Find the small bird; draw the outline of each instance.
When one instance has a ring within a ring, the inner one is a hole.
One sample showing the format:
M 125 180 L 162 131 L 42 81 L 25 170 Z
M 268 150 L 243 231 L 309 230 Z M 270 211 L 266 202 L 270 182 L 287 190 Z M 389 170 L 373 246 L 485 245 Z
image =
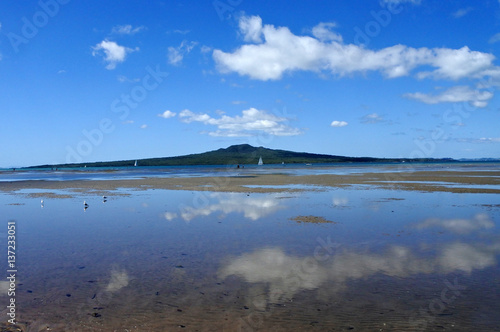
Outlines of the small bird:
M 84 212 L 89 206 L 84 199 Z
M 41 202 L 41 206 L 43 209 L 44 205 L 44 202 L 42 198 Z
M 102 196 L 103 200 L 103 203 L 107 202 L 107 196 Z

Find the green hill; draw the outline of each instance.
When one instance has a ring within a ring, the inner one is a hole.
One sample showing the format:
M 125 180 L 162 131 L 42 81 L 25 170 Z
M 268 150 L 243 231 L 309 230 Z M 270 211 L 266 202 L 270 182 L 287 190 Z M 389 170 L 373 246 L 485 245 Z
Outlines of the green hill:
M 255 147 L 248 144 L 241 144 L 203 153 L 172 157 L 155 158 L 141 159 L 137 161 L 138 166 L 175 166 L 198 165 L 246 165 L 257 164 L 261 156 L 265 164 L 281 164 L 283 161 L 285 164 L 310 163 L 326 163 L 349 162 L 393 162 L 412 161 L 449 161 L 452 159 L 386 159 L 366 157 L 350 157 L 331 155 L 271 149 L 262 147 Z M 48 168 L 83 167 L 114 167 L 133 166 L 136 160 L 125 160 L 121 161 L 99 162 L 88 163 L 72 164 L 43 165 L 30 167 L 31 168 Z

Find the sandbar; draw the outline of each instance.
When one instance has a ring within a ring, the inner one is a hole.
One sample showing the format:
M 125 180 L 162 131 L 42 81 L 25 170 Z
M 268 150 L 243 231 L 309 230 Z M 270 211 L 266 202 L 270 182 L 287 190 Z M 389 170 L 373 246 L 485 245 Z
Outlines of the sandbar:
M 199 191 L 264 193 L 304 191 L 309 190 L 327 190 L 333 188 L 355 187 L 362 188 L 374 188 L 428 192 L 477 193 L 483 193 L 496 194 L 500 193 L 500 170 L 476 171 L 439 171 L 430 171 L 400 172 L 382 172 L 343 174 L 311 174 L 307 175 L 247 173 L 243 175 L 227 175 L 223 173 L 219 176 L 173 177 L 147 177 L 135 179 L 95 180 L 75 180 L 61 181 L 35 180 L 0 182 L 0 192 L 15 194 L 24 189 L 57 190 L 68 190 L 80 193 L 111 195 L 120 195 L 119 189 L 136 190 L 143 190 L 158 189 Z M 59 195 L 61 199 L 67 196 Z

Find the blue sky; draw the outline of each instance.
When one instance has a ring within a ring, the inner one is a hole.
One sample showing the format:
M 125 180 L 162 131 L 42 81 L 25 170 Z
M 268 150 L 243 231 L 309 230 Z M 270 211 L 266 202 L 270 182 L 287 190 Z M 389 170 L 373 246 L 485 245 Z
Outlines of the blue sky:
M 446 157 L 461 158 L 500 157 L 500 114 L 497 93 L 500 81 L 500 5 L 499 0 L 469 1 L 403 0 L 345 1 L 249 1 L 245 0 L 171 1 L 106 1 L 43 0 L 39 1 L 3 1 L 0 5 L 0 167 L 15 167 L 50 163 L 83 162 L 147 158 L 197 153 L 243 143 L 272 148 L 351 156 L 394 157 Z

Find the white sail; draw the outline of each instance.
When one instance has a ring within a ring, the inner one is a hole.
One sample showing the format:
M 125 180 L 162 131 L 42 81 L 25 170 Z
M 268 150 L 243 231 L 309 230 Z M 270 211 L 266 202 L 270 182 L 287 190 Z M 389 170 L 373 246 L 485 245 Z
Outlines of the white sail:
M 262 157 L 260 157 L 258 163 L 258 165 L 263 165 L 263 162 Z
M 134 164 L 134 166 L 137 166 L 137 159 Z

